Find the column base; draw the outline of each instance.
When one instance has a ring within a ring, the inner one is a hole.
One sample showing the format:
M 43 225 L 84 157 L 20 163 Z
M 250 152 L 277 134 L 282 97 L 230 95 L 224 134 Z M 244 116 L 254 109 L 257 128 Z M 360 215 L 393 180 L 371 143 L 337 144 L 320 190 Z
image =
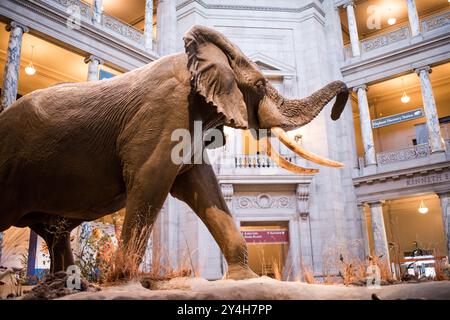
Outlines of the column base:
M 363 169 L 363 175 L 372 175 L 377 173 L 377 168 L 378 168 L 377 164 L 367 164 Z

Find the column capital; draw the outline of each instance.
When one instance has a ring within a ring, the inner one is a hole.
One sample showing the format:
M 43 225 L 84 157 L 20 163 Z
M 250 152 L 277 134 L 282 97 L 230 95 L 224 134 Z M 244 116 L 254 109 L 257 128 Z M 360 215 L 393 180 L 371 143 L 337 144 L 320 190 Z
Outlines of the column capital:
M 376 200 L 374 201 L 369 202 L 366 204 L 368 204 L 370 208 L 379 207 L 383 206 L 384 204 L 384 200 Z
M 345 9 L 349 6 L 354 6 L 354 1 L 347 1 L 347 2 L 343 4 L 343 8 Z
M 223 196 L 226 202 L 227 201 L 231 201 L 233 197 L 234 191 L 234 189 L 233 184 L 227 183 L 224 183 L 220 184 L 220 185 Z
M 91 55 L 87 57 L 84 60 L 84 62 L 87 64 L 91 62 L 95 62 L 94 61 L 98 62 L 98 64 L 102 65 L 104 61 L 101 59 L 93 55 Z
M 440 199 L 445 198 L 450 198 L 450 189 L 449 191 L 445 191 L 439 192 L 436 193 Z
M 355 86 L 351 89 L 355 92 L 356 92 L 360 89 L 365 90 L 363 91 L 368 91 L 368 88 L 366 84 L 362 84 L 360 85 Z
M 359 209 L 364 208 L 366 203 L 364 202 L 357 202 L 357 208 Z
M 21 28 L 24 34 L 29 32 L 29 28 L 26 26 L 15 21 L 11 21 L 7 26 L 6 24 L 5 30 L 9 32 L 14 28 Z
M 422 66 L 420 67 L 414 69 L 414 70 L 419 76 L 421 72 L 422 71 L 426 71 L 427 73 L 431 73 L 432 71 L 431 67 L 429 66 Z

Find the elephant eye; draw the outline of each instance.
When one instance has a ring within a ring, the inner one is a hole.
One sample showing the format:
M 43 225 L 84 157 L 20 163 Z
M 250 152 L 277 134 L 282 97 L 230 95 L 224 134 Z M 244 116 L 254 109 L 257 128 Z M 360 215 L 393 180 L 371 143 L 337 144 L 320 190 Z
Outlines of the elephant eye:
M 265 85 L 265 79 L 259 79 L 255 84 L 256 87 L 261 88 L 259 87 L 264 87 Z

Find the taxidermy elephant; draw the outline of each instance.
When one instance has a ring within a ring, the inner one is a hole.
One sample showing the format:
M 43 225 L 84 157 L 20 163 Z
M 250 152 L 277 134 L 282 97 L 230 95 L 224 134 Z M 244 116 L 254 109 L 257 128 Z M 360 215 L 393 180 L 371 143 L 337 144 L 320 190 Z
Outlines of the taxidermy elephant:
M 122 232 L 124 248 L 130 240 L 133 230 L 150 230 L 165 200 L 169 193 L 188 204 L 204 223 L 217 242 L 228 263 L 227 278 L 242 279 L 257 276 L 248 268 L 246 244 L 227 207 L 211 165 L 207 164 L 176 164 L 171 158 L 171 150 L 180 141 L 172 141 L 171 135 L 177 128 L 192 130 L 194 120 L 202 121 L 204 130 L 222 127 L 268 129 L 295 152 L 312 161 L 325 165 L 339 167 L 340 163 L 326 159 L 302 149 L 285 134 L 284 130 L 296 129 L 314 119 L 329 101 L 337 97 L 330 116 L 334 120 L 338 119 L 348 99 L 348 89 L 342 81 L 332 82 L 308 97 L 296 100 L 285 99 L 265 78 L 257 66 L 220 32 L 201 26 L 194 26 L 184 36 L 185 52 L 166 56 L 145 66 L 107 80 L 93 82 L 60 84 L 25 95 L 0 114 L 0 232 L 12 226 L 29 227 L 45 240 L 51 249 L 51 271 L 63 270 L 74 263 L 70 246 L 69 232 L 82 222 L 97 219 L 125 207 L 126 214 Z M 280 157 L 272 149 L 265 139 L 268 154 L 282 167 L 298 173 L 313 173 L 317 170 L 299 167 Z

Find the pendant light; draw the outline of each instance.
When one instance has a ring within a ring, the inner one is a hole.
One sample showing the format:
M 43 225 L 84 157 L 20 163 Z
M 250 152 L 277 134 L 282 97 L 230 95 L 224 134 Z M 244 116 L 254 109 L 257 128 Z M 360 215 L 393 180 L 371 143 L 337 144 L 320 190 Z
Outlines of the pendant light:
M 387 23 L 390 25 L 394 25 L 396 23 L 396 19 L 392 14 L 392 8 L 388 8 L 388 13 L 389 19 L 388 17 Z
M 402 80 L 403 94 L 400 100 L 401 100 L 401 102 L 405 104 L 409 102 L 410 101 L 410 97 L 406 94 L 406 92 L 404 88 L 405 87 L 404 84 L 404 78 L 400 79 Z
M 34 47 L 32 44 L 31 48 L 32 50 L 31 54 L 31 58 L 30 62 L 25 68 L 25 73 L 28 75 L 33 76 L 36 72 L 36 70 L 33 64 L 32 60 L 33 60 L 34 51 Z
M 423 200 L 422 199 L 419 207 L 418 210 L 419 213 L 424 214 L 428 213 L 429 210 L 428 207 L 426 207 Z

